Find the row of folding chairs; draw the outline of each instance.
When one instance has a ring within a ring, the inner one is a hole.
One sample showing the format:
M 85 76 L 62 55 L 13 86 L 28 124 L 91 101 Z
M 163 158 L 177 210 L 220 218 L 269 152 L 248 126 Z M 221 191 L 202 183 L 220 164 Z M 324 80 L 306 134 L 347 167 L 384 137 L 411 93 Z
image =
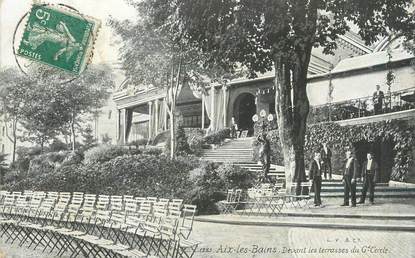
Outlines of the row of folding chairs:
M 152 197 L 135 197 L 131 195 L 118 196 L 116 195 L 102 195 L 86 194 L 79 192 L 70 193 L 68 192 L 41 192 L 43 191 L 35 192 L 31 191 L 15 192 L 0 191 L 0 205 L 2 204 L 5 196 L 8 195 L 12 195 L 21 202 L 28 201 L 31 199 L 46 199 L 55 200 L 55 202 L 70 202 L 71 205 L 81 206 L 81 209 L 89 209 L 93 208 L 105 210 L 110 210 L 113 212 L 121 212 L 132 205 L 138 208 L 145 203 L 154 204 L 156 203 L 165 205 L 172 209 L 180 209 L 183 203 L 183 199 L 171 199 Z
M 152 255 L 167 257 L 192 257 L 199 243 L 189 239 L 196 210 L 196 206 L 184 204 L 179 200 L 136 198 L 123 198 L 123 202 L 118 200 L 112 202 L 120 204 L 123 208 L 105 209 L 101 206 L 110 207 L 111 197 L 98 196 L 98 200 L 94 201 L 92 196 L 73 193 L 68 201 L 67 194 L 60 193 L 56 195 L 47 193 L 46 195 L 33 193 L 31 197 L 22 193 L 2 193 L 0 211 L 3 218 L 0 222 L 2 236 L 6 234 L 11 242 L 18 241 L 20 246 L 29 240 L 34 247 L 43 246 L 44 251 L 49 247 L 51 252 L 58 249 L 58 254 L 62 254 L 67 251 L 71 251 L 73 258 L 80 254 L 93 257 L 122 257 L 129 256 L 136 257 Z
M 222 214 L 228 214 L 235 213 L 238 208 L 243 208 L 238 213 L 243 215 L 262 214 L 268 214 L 269 216 L 278 215 L 282 210 L 285 207 L 291 206 L 293 208 L 298 208 L 309 207 L 309 202 L 311 198 L 310 191 L 311 185 L 307 182 L 303 182 L 300 195 L 292 194 L 287 194 L 285 189 L 283 183 L 271 184 L 263 184 L 259 187 L 255 188 L 250 188 L 245 192 L 240 189 L 228 189 L 226 199 L 220 202 L 222 205 Z M 297 186 L 293 183 L 290 187 L 290 189 Z

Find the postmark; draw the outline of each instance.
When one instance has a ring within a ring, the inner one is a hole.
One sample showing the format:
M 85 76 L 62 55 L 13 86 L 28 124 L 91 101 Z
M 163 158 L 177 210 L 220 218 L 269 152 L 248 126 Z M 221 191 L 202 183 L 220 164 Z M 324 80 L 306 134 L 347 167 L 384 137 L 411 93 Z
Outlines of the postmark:
M 101 24 L 98 20 L 63 8 L 44 4 L 34 4 L 31 9 L 25 29 L 16 54 L 22 57 L 38 62 L 78 75 L 84 70 L 91 57 L 96 36 Z

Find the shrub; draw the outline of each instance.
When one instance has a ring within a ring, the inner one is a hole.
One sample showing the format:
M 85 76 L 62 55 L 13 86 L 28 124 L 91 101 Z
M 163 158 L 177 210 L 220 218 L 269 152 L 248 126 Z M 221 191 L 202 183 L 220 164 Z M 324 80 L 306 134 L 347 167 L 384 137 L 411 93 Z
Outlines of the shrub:
M 189 194 L 192 204 L 198 205 L 197 206 L 200 214 L 214 214 L 219 212 L 215 204 L 219 201 L 225 199 L 225 183 L 218 173 L 217 169 L 219 164 L 211 163 L 202 162 L 200 166 L 190 172 L 190 178 L 194 184 L 193 188 L 189 189 Z
M 230 137 L 230 128 L 224 128 L 204 137 L 203 139 L 205 144 L 221 144 L 224 140 L 225 139 Z
M 178 155 L 185 154 L 190 154 L 191 152 L 186 134 L 183 128 L 184 127 L 179 126 L 176 133 L 176 145 L 177 149 L 176 150 Z
M 92 163 L 103 162 L 108 161 L 116 157 L 132 153 L 139 153 L 139 151 L 137 150 L 130 150 L 126 148 L 116 145 L 102 145 L 92 148 L 85 152 L 85 162 L 88 163 Z
M 221 164 L 217 170 L 219 175 L 224 182 L 225 186 L 225 189 L 247 189 L 253 186 L 257 178 L 257 176 L 255 172 L 230 164 Z
M 192 154 L 197 156 L 201 156 L 203 152 L 203 137 L 194 136 L 190 139 L 189 143 L 189 147 L 191 151 Z

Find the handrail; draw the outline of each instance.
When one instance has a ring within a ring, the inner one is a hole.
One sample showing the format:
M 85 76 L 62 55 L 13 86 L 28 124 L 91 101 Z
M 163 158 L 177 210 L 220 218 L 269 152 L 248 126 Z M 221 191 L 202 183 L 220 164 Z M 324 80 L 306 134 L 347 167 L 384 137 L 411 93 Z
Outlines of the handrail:
M 309 120 L 311 123 L 315 123 L 344 120 L 375 115 L 395 112 L 412 109 L 415 109 L 415 103 L 406 101 L 402 99 L 402 96 L 412 92 L 415 96 L 415 87 L 392 92 L 385 92 L 382 105 L 382 109 L 377 112 L 374 109 L 373 96 L 368 96 L 342 101 L 313 106 L 310 113 Z

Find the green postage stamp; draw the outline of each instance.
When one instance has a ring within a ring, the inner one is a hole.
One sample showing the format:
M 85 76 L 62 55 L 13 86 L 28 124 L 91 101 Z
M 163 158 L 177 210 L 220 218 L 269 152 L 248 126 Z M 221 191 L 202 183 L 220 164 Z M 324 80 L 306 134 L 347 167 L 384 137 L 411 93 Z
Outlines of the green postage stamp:
M 98 20 L 62 8 L 41 4 L 34 4 L 30 12 L 29 16 L 17 54 L 17 55 L 61 69 L 77 75 L 81 73 L 85 68 L 91 57 L 94 43 L 100 24 Z

